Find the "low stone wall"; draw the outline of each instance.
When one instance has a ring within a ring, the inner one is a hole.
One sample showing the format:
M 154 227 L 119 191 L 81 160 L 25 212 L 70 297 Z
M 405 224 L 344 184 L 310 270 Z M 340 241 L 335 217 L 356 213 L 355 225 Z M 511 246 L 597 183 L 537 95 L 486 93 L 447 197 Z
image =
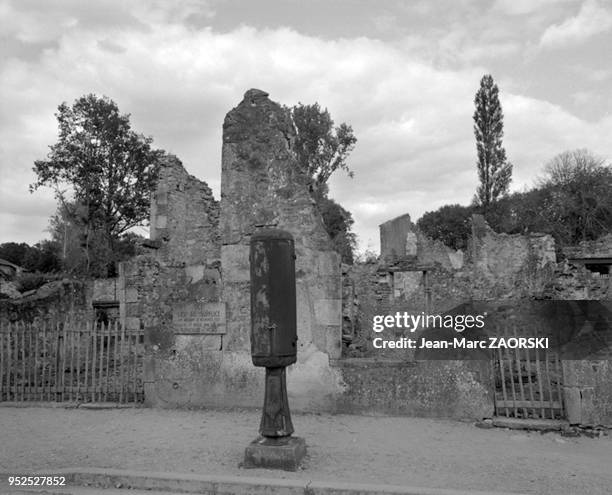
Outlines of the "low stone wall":
M 564 382 L 563 392 L 568 421 L 572 424 L 593 425 L 612 425 L 612 360 L 588 360 L 565 361 L 563 364 Z
M 354 414 L 383 414 L 434 417 L 468 420 L 487 418 L 493 415 L 492 373 L 490 361 L 413 361 L 385 360 L 369 358 L 356 358 L 334 361 L 332 365 L 340 371 L 346 387 L 343 393 L 335 399 L 335 412 Z

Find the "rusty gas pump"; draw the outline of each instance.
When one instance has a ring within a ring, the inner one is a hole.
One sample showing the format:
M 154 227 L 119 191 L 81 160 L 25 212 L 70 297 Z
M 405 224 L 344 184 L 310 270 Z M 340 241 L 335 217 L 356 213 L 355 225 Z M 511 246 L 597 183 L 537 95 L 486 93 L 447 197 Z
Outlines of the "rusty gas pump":
M 245 465 L 249 467 L 268 467 L 295 470 L 306 451 L 303 439 L 291 436 L 294 431 L 287 398 L 286 367 L 297 361 L 296 291 L 294 239 L 290 233 L 281 229 L 263 228 L 252 235 L 250 243 L 251 321 L 251 351 L 253 365 L 265 368 L 265 396 L 259 432 L 262 436 L 250 445 L 245 453 Z

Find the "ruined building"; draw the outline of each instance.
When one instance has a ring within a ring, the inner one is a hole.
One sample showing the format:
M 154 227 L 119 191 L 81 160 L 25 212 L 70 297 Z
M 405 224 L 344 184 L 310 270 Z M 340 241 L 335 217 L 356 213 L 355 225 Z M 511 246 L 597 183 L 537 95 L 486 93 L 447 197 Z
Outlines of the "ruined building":
M 292 409 L 306 411 L 385 413 L 471 419 L 485 418 L 500 413 L 499 387 L 523 386 L 537 374 L 528 371 L 529 358 L 510 363 L 507 370 L 519 369 L 518 377 L 500 377 L 500 365 L 491 354 L 433 356 L 414 349 L 374 349 L 373 317 L 397 312 L 432 313 L 492 311 L 500 321 L 512 321 L 514 330 L 542 321 L 540 302 L 559 300 L 609 301 L 611 297 L 612 240 L 604 238 L 596 245 L 581 245 L 558 262 L 552 237 L 544 235 L 507 235 L 494 233 L 480 216 L 473 219 L 470 248 L 460 253 L 422 235 L 406 214 L 381 225 L 381 255 L 379 263 L 341 267 L 292 150 L 295 130 L 287 113 L 264 92 L 253 88 L 224 118 L 220 201 L 216 200 L 207 184 L 188 174 L 176 156 L 165 159 L 152 200 L 150 240 L 146 242 L 147 253 L 121 264 L 118 278 L 84 283 L 62 282 L 53 293 L 0 303 L 0 322 L 46 315 L 103 312 L 144 335 L 144 399 L 148 405 L 160 407 L 261 407 L 264 372 L 252 365 L 250 353 L 249 238 L 260 227 L 275 226 L 291 232 L 295 239 L 297 292 L 298 363 L 288 368 L 288 391 Z M 579 424 L 612 423 L 612 395 L 611 336 L 603 333 L 595 354 L 552 363 L 561 366 L 549 383 L 557 390 L 547 398 L 553 412 Z M 426 338 L 435 332 L 419 328 L 414 338 Z M 402 339 L 402 332 L 385 330 L 387 337 Z
M 227 114 L 223 127 L 221 203 L 216 202 L 206 184 L 187 174 L 180 162 L 174 158 L 164 164 L 151 207 L 151 254 L 124 264 L 121 278 L 125 287 L 126 325 L 143 325 L 148 349 L 145 372 L 145 398 L 153 406 L 259 406 L 263 396 L 263 374 L 251 364 L 250 349 L 249 238 L 258 227 L 275 226 L 290 231 L 295 238 L 299 343 L 298 362 L 289 371 L 293 407 L 310 409 L 329 408 L 331 399 L 342 390 L 341 377 L 329 364 L 341 355 L 341 303 L 340 258 L 333 250 L 321 219 L 307 189 L 306 178 L 297 166 L 291 147 L 295 131 L 285 111 L 261 90 L 249 90 L 239 105 Z

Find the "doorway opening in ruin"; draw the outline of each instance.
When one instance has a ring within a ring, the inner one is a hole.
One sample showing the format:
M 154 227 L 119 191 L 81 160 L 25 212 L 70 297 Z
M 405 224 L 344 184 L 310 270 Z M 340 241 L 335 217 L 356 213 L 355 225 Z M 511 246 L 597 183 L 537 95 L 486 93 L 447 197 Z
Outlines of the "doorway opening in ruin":
M 497 349 L 494 357 L 495 389 L 494 393 L 495 407 L 495 415 L 525 419 L 549 419 L 558 420 L 565 419 L 565 411 L 563 402 L 563 369 L 558 353 L 545 349 L 520 349 Z

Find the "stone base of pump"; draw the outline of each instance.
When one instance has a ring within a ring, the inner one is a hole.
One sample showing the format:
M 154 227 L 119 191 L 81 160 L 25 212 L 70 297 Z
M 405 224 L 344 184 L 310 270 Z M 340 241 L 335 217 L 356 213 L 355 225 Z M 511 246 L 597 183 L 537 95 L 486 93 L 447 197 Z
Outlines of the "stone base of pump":
M 265 437 L 259 437 L 249 444 L 245 451 L 244 463 L 241 466 L 245 468 L 256 468 L 279 469 L 290 471 L 296 471 L 300 464 L 306 453 L 306 444 L 304 439 L 299 437 L 288 436 L 275 438 Z

